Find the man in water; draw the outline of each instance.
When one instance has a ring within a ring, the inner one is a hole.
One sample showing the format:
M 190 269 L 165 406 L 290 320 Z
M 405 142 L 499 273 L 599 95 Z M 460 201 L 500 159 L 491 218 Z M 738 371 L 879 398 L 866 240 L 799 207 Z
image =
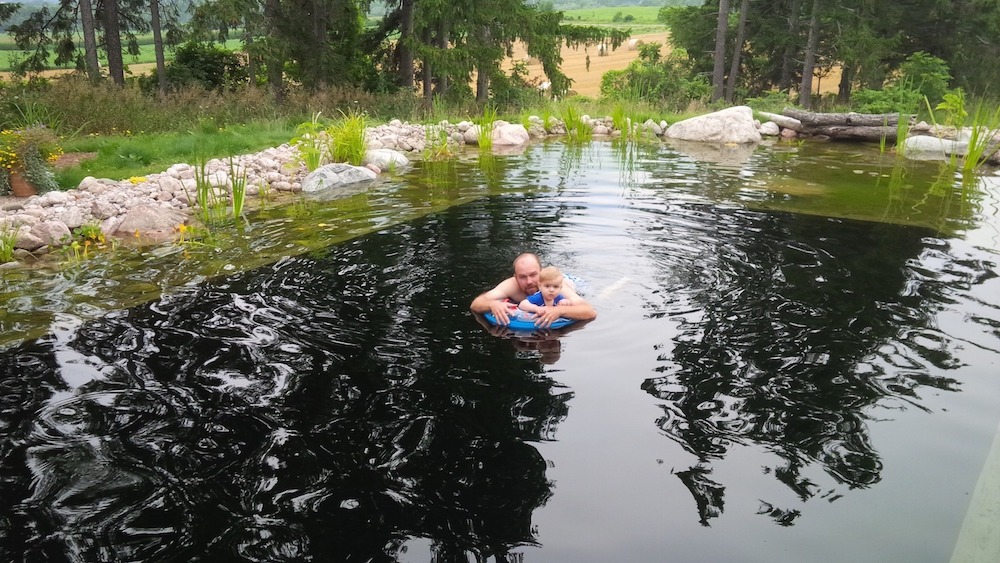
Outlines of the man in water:
M 475 313 L 492 313 L 500 325 L 507 325 L 510 320 L 508 307 L 510 303 L 518 304 L 529 295 L 539 291 L 539 277 L 542 267 L 538 257 L 531 253 L 525 253 L 518 256 L 513 263 L 514 275 L 502 281 L 494 288 L 476 297 L 469 307 Z M 563 295 L 573 303 L 572 305 L 547 308 L 537 316 L 536 325 L 540 328 L 546 328 L 558 318 L 563 317 L 580 321 L 593 320 L 597 315 L 596 310 L 585 300 L 577 294 L 575 286 L 568 277 L 563 284 Z

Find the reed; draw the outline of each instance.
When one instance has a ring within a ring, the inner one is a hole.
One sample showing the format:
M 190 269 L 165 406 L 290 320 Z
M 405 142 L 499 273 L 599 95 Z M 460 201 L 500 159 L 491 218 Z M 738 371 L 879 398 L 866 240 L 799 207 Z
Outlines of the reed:
M 232 157 L 228 161 L 230 189 L 232 200 L 233 215 L 237 218 L 242 215 L 246 199 L 247 175 L 246 169 L 237 165 Z
M 227 202 L 218 196 L 214 187 L 211 183 L 207 170 L 207 161 L 199 156 L 196 160 L 194 169 L 197 210 L 197 215 L 205 225 L 210 226 L 220 224 L 225 220 L 226 214 Z

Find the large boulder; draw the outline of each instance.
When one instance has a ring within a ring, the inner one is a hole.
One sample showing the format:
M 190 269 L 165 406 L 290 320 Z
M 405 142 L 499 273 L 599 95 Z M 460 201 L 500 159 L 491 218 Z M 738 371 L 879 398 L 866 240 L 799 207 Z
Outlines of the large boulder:
M 367 151 L 362 163 L 364 166 L 373 165 L 377 167 L 381 170 L 399 170 L 409 166 L 409 159 L 402 153 L 398 151 L 390 149 L 372 149 Z
M 498 121 L 494 125 L 492 132 L 492 144 L 495 146 L 513 146 L 525 144 L 530 140 L 530 135 L 525 127 L 521 124 L 512 124 Z
M 146 237 L 155 240 L 172 237 L 176 227 L 187 222 L 189 216 L 180 210 L 148 204 L 131 207 L 126 213 L 115 231 L 117 235 L 126 237 L 133 236 L 137 233 L 142 237 Z
M 341 163 L 333 163 L 318 168 L 305 177 L 301 184 L 301 190 L 308 193 L 317 192 L 344 185 L 374 180 L 378 176 L 375 172 L 367 168 Z
M 761 142 L 762 138 L 755 124 L 752 109 L 746 106 L 736 106 L 713 113 L 684 120 L 671 125 L 665 132 L 665 137 L 689 141 L 744 144 Z

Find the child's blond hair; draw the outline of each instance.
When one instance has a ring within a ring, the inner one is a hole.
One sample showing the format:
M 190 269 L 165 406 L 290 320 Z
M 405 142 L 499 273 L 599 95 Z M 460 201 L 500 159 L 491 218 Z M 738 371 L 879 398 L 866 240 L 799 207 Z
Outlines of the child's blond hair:
M 539 278 L 540 281 L 552 281 L 563 278 L 562 272 L 558 268 L 554 266 L 547 266 L 540 271 Z

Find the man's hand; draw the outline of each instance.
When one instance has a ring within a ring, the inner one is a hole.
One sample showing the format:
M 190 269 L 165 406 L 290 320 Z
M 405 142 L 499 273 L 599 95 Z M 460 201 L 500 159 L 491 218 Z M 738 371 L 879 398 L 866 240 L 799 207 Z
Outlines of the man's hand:
M 496 319 L 498 324 L 503 325 L 509 324 L 510 320 L 509 312 L 510 310 L 510 303 L 502 300 L 492 300 L 489 305 L 490 311 Z

